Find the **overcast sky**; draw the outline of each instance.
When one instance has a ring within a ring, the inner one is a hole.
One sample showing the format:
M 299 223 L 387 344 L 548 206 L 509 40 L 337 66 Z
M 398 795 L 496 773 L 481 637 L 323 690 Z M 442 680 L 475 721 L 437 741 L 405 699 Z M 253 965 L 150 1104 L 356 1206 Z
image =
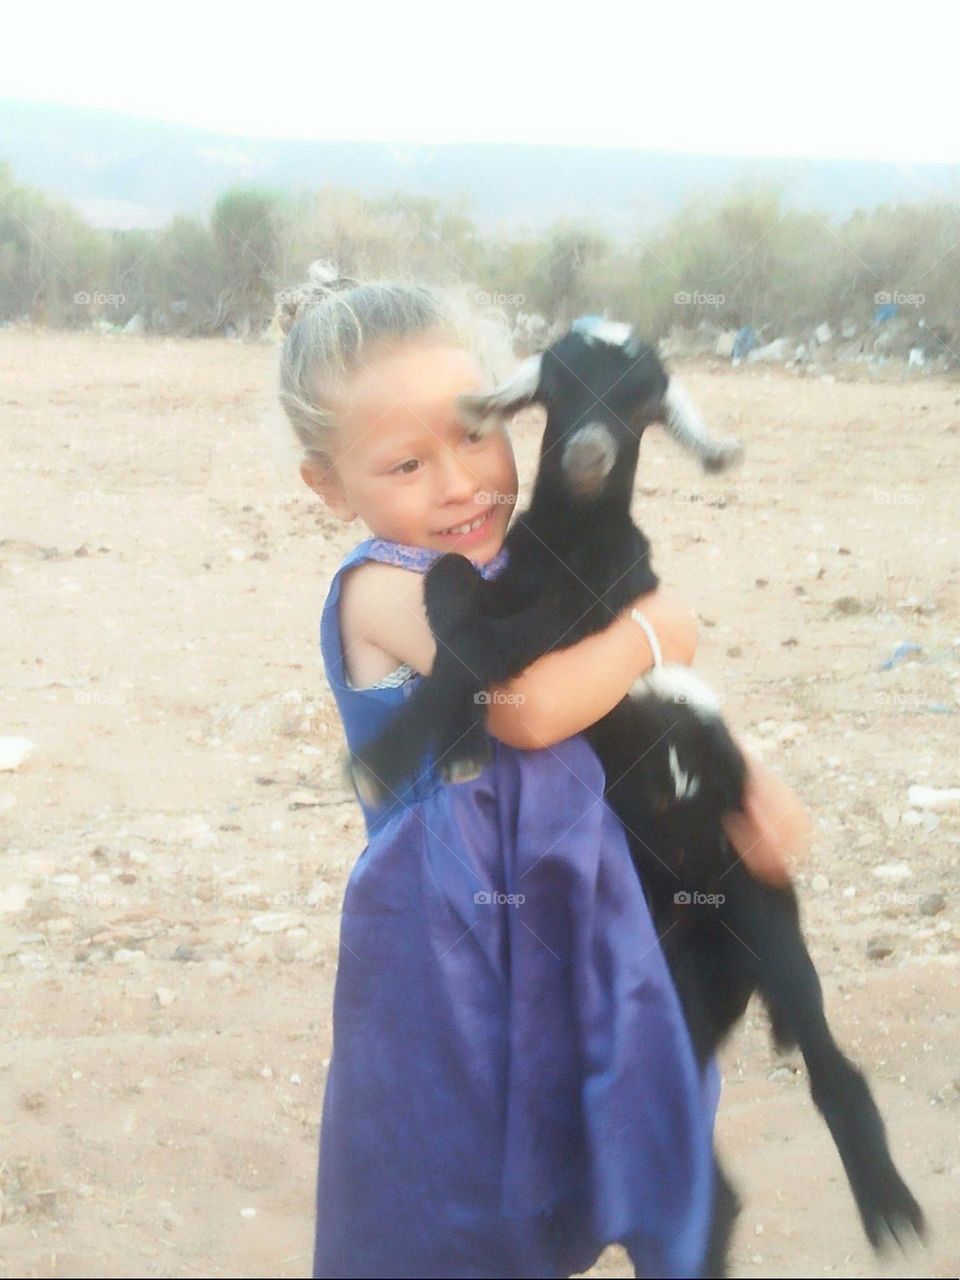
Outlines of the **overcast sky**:
M 241 135 L 424 142 L 512 141 L 631 146 L 642 149 L 745 155 L 866 158 L 914 161 L 960 161 L 956 103 L 957 29 L 946 8 L 826 3 L 792 0 L 769 4 L 668 5 L 657 18 L 646 3 L 539 4 L 350 4 L 327 6 L 185 4 L 172 0 L 158 6 L 89 3 L 61 15 L 40 4 L 5 9 L 0 64 L 0 95 L 116 109 Z

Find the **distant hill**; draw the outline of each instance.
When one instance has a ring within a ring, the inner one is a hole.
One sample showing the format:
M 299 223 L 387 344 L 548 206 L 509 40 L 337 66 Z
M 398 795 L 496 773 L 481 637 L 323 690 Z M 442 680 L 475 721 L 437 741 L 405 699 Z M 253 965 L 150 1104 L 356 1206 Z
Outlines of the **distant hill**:
M 280 189 L 314 189 L 330 183 L 377 195 L 395 189 L 446 199 L 464 198 L 468 212 L 485 234 L 539 231 L 560 215 L 587 218 L 617 237 L 648 229 L 675 212 L 696 192 L 725 190 L 735 184 L 774 181 L 784 184 L 786 204 L 842 217 L 860 209 L 943 196 L 960 200 L 960 165 L 744 158 L 666 154 L 625 149 L 491 144 L 437 145 L 247 139 L 110 111 L 0 98 L 0 159 L 12 163 L 15 180 L 67 198 L 97 227 L 159 227 L 176 211 L 204 215 L 227 186 L 247 182 Z

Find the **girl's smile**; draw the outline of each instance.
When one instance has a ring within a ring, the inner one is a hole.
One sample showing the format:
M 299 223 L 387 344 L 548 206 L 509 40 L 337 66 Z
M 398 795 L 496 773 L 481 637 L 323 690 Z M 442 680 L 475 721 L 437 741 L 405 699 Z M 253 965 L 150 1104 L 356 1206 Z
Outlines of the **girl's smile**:
M 437 337 L 424 336 L 373 355 L 351 381 L 339 413 L 335 457 L 325 470 L 304 465 L 304 479 L 324 497 L 329 507 L 345 521 L 360 517 L 375 536 L 407 545 L 466 552 L 477 563 L 484 564 L 501 549 L 517 492 L 517 473 L 511 444 L 502 423 L 483 433 L 461 419 L 456 407 L 456 395 L 483 390 L 483 372 L 472 354 Z

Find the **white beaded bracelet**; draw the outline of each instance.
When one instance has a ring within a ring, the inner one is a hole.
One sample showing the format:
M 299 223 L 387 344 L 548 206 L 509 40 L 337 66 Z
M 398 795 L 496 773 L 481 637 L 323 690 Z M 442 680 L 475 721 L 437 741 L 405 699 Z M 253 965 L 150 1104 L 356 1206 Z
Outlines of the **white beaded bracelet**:
M 635 608 L 630 608 L 630 617 L 639 625 L 644 632 L 649 643 L 653 657 L 654 667 L 659 667 L 663 665 L 662 654 L 657 636 L 653 627 L 649 620 L 645 617 L 641 611 Z

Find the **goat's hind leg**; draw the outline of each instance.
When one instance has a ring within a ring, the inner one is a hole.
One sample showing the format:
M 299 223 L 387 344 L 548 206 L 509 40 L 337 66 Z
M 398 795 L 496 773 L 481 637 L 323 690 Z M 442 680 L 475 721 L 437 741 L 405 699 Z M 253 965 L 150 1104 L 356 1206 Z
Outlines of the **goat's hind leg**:
M 774 1014 L 774 1027 L 780 1041 L 798 1043 L 808 1070 L 812 1097 L 830 1130 L 846 1172 L 869 1242 L 879 1251 L 893 1238 L 903 1247 L 914 1233 L 920 1237 L 926 1232 L 923 1212 L 893 1164 L 882 1119 L 864 1076 L 839 1049 L 827 1023 L 819 979 L 804 942 L 792 893 L 763 886 L 738 865 L 729 872 L 732 881 L 726 899 L 731 927 L 741 935 L 756 959 L 756 976 L 761 995 Z

